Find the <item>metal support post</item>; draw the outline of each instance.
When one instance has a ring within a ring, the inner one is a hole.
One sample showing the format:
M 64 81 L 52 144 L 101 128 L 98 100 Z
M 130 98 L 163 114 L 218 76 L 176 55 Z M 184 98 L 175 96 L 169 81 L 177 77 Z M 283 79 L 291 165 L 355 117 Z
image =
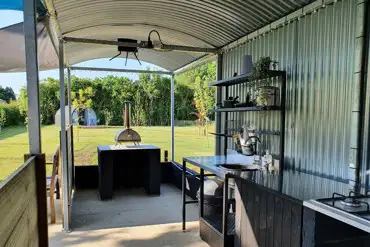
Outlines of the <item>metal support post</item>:
M 63 227 L 65 231 L 69 231 L 69 216 L 68 195 L 69 195 L 68 190 L 68 169 L 67 158 L 66 135 L 66 117 L 65 119 L 66 114 L 65 107 L 66 103 L 65 97 L 64 66 L 64 41 L 60 39 L 59 46 L 59 66 L 60 88 L 60 101 L 61 133 L 60 137 L 61 141 L 61 150 L 62 166 L 63 188 Z
M 183 161 L 183 165 L 182 180 L 182 230 L 185 231 L 186 229 L 186 161 Z
M 72 189 L 74 171 L 73 170 L 73 147 L 73 137 L 72 116 L 72 104 L 71 83 L 71 73 L 70 68 L 67 68 L 68 85 L 67 85 L 68 105 L 68 117 L 69 133 L 67 133 L 67 140 L 68 146 L 67 144 L 68 150 L 67 148 L 68 156 L 68 178 L 69 182 L 68 187 Z M 72 192 L 73 191 L 69 191 L 69 198 Z
M 362 123 L 364 111 L 363 110 L 363 102 L 365 85 L 366 57 L 366 33 L 367 1 L 365 0 L 357 0 L 356 12 L 357 20 L 355 34 L 355 50 L 356 52 L 354 64 L 354 81 L 352 97 L 351 129 L 351 133 L 349 155 L 349 165 L 348 169 L 349 189 L 348 187 L 349 192 L 354 191 L 358 194 L 361 190 L 360 171 L 360 165 L 362 154 L 362 145 L 361 141 L 362 135 Z
M 172 74 L 171 77 L 171 161 L 174 161 L 175 157 L 175 132 L 174 134 L 175 128 L 174 130 L 175 126 L 175 83 L 174 74 Z
M 216 79 L 217 81 L 222 80 L 222 76 L 223 56 L 222 54 L 218 54 L 217 57 L 217 77 Z M 216 112 L 215 115 L 215 123 L 216 133 L 222 133 L 221 126 L 222 119 L 221 118 L 221 112 Z M 215 136 L 216 140 L 215 153 L 217 155 L 221 155 L 221 137 L 219 136 Z M 217 87 L 216 90 L 216 105 L 220 103 L 222 103 L 222 87 Z
M 24 0 L 23 4 L 24 8 L 24 24 L 25 46 L 26 75 L 27 81 L 28 107 L 28 120 L 29 146 L 30 154 L 26 155 L 26 160 L 32 156 L 36 156 L 35 173 L 36 181 L 37 216 L 38 238 L 38 246 L 48 246 L 48 236 L 47 213 L 46 182 L 45 154 L 42 154 L 40 117 L 39 102 L 39 74 L 38 67 L 37 44 L 36 17 L 37 19 L 35 0 Z
M 67 69 L 68 83 L 68 112 L 69 120 L 68 122 L 69 126 L 72 126 L 72 106 L 71 85 L 71 72 L 70 68 Z
M 39 99 L 39 79 L 38 68 L 37 45 L 36 18 L 36 6 L 34 0 L 24 0 L 24 24 L 25 46 L 26 70 L 27 83 L 28 105 L 28 119 L 29 145 L 31 154 L 41 154 L 41 137 L 40 122 Z
M 229 125 L 228 127 L 229 118 L 229 114 L 230 113 L 226 112 L 224 114 L 224 131 L 225 135 L 227 133 L 228 135 Z M 224 148 L 223 155 L 227 155 L 228 143 L 228 138 L 223 138 L 224 140 L 224 145 L 223 150 Z M 226 100 L 229 96 L 229 86 L 226 86 L 225 89 L 225 98 Z

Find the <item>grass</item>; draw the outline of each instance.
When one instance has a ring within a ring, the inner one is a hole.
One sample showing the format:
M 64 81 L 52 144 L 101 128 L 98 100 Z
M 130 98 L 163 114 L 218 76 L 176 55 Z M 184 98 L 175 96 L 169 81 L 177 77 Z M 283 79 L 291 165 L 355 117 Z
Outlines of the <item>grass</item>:
M 0 133 L 0 181 L 3 180 L 18 168 L 23 162 L 23 155 L 29 151 L 27 129 L 23 126 L 3 128 Z M 120 128 L 100 128 L 92 129 L 84 128 L 74 129 L 75 161 L 76 165 L 97 165 L 97 144 L 114 144 L 114 136 Z M 180 163 L 182 162 L 182 157 L 189 156 L 201 156 L 214 154 L 215 138 L 210 135 L 208 137 L 199 135 L 198 127 L 175 127 L 175 160 Z M 168 150 L 171 158 L 170 146 L 171 147 L 171 127 L 133 127 L 142 136 L 142 143 L 155 145 L 161 148 L 162 154 L 164 150 Z M 60 127 L 52 126 L 44 126 L 41 131 L 42 143 L 42 150 L 46 155 L 47 161 L 51 161 L 54 152 L 59 144 L 59 131 Z M 51 169 L 48 169 L 49 174 Z

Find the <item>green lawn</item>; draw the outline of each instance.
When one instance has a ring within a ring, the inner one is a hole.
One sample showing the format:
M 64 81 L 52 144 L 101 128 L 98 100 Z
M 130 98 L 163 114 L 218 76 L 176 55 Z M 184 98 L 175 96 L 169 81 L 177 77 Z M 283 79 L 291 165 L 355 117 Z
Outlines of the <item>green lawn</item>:
M 23 154 L 27 153 L 29 149 L 28 144 L 28 136 L 27 129 L 21 126 L 2 129 L 0 133 L 0 182 L 14 171 L 23 163 Z M 97 165 L 97 155 L 96 153 L 98 144 L 114 144 L 114 137 L 119 128 L 103 128 L 91 129 L 82 128 L 74 130 L 75 142 L 75 165 Z M 213 135 L 205 136 L 200 136 L 197 127 L 175 127 L 175 160 L 181 163 L 182 157 L 187 156 L 212 155 L 214 152 L 215 139 Z M 134 127 L 135 130 L 139 132 L 142 138 L 142 143 L 151 144 L 158 146 L 163 150 L 168 150 L 170 153 L 170 143 L 171 131 L 170 127 Z M 42 128 L 42 151 L 46 154 L 48 162 L 52 159 L 52 155 L 57 147 L 59 140 L 59 127 L 53 126 L 47 126 Z

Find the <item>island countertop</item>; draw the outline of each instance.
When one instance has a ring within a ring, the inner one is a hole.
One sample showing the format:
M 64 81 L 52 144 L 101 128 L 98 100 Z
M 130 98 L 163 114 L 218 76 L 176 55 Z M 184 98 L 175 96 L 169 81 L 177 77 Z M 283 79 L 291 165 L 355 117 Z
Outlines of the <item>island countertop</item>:
M 344 194 L 348 193 L 348 184 L 344 181 L 328 178 L 321 176 L 290 170 L 281 171 L 280 173 L 274 172 L 271 173 L 263 170 L 251 171 L 239 171 L 235 173 L 226 171 L 225 169 L 219 167 L 218 165 L 227 164 L 253 164 L 253 157 L 247 157 L 243 155 L 233 154 L 234 155 L 219 156 L 184 157 L 183 160 L 184 161 L 212 173 L 221 178 L 224 179 L 228 173 L 246 180 L 276 193 L 289 197 L 301 203 L 308 200 L 332 197 L 333 192 Z
M 126 150 L 143 150 L 156 149 L 160 149 L 160 148 L 150 144 L 129 145 L 127 145 L 119 144 L 117 145 L 98 145 L 98 151 L 107 151 Z

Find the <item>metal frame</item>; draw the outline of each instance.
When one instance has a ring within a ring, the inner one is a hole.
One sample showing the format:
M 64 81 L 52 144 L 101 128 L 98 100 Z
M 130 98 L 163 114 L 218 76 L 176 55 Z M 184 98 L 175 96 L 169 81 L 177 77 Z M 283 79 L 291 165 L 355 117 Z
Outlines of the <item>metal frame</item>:
M 183 52 L 204 53 L 217 53 L 218 49 L 216 48 L 208 48 L 194 47 L 186 46 L 174 45 L 170 45 L 162 44 L 161 46 L 157 47 L 149 47 L 148 42 L 146 41 L 142 41 L 138 43 L 123 42 L 117 41 L 100 40 L 94 39 L 81 38 L 69 37 L 62 37 L 65 42 L 77 43 L 94 44 L 104 45 L 123 46 L 134 48 L 138 48 L 163 51 L 161 50 L 167 51 L 167 50 Z
M 229 206 L 229 174 L 226 174 L 224 179 L 223 192 L 223 204 L 222 223 L 222 233 L 223 243 L 225 247 L 227 246 L 228 227 Z
M 159 47 L 148 48 L 148 43 L 144 41 L 136 44 L 124 42 L 99 40 L 93 39 L 85 39 L 79 38 L 65 37 L 59 40 L 59 65 L 60 87 L 60 100 L 61 122 L 61 134 L 66 132 L 66 117 L 65 104 L 66 102 L 64 89 L 65 87 L 65 81 L 64 70 L 65 66 L 64 55 L 64 44 L 68 42 L 106 45 L 135 47 L 156 50 L 168 50 L 188 52 L 210 53 L 214 54 L 218 52 L 218 49 L 214 48 L 204 48 L 181 46 L 165 45 L 163 44 Z M 171 155 L 171 161 L 174 161 L 175 149 L 174 131 L 175 123 L 175 96 L 174 98 L 175 85 L 174 72 L 162 71 L 151 71 L 143 70 L 121 69 L 101 68 L 91 67 L 78 67 L 70 66 L 67 71 L 68 79 L 68 103 L 69 125 L 72 125 L 71 98 L 71 71 L 101 71 L 112 72 L 135 73 L 144 73 L 170 75 L 171 77 Z M 68 166 L 66 144 L 66 136 L 62 134 L 61 139 L 62 170 L 63 174 L 68 174 Z M 68 198 L 64 197 L 63 204 L 64 217 L 63 224 L 64 231 L 70 231 L 69 220 L 70 222 L 68 211 L 69 209 Z M 206 55 L 193 62 L 177 70 L 178 73 L 197 64 L 201 61 L 208 61 L 209 59 L 213 59 L 213 56 Z M 63 194 L 68 196 L 68 186 L 63 186 Z M 67 185 L 68 176 L 63 176 L 63 183 Z M 185 206 L 182 213 L 185 220 Z M 184 202 L 187 203 L 196 203 L 199 201 Z M 201 180 L 203 180 L 204 174 L 203 170 L 203 176 L 201 176 Z M 184 167 L 186 174 L 186 164 Z M 186 179 L 182 182 L 186 183 Z
M 136 44 L 125 42 L 112 41 L 92 39 L 81 38 L 67 37 L 63 37 L 62 41 L 66 42 L 79 43 L 94 44 L 107 45 L 120 46 L 135 47 L 156 50 L 168 50 L 188 52 L 193 52 L 210 53 L 213 55 L 206 55 L 189 64 L 182 67 L 175 71 L 179 73 L 197 64 L 202 61 L 207 61 L 214 58 L 214 54 L 218 52 L 218 48 L 204 48 L 194 47 L 180 46 L 168 45 L 162 44 L 160 47 L 148 48 L 148 42 L 144 41 Z M 112 72 L 135 73 L 143 73 L 156 74 L 171 75 L 171 108 L 170 112 L 171 116 L 171 161 L 174 161 L 175 157 L 175 139 L 174 135 L 175 121 L 175 85 L 174 72 L 162 71 L 135 70 L 131 69 L 114 69 L 108 68 L 86 67 L 80 67 L 72 66 L 68 68 L 69 88 L 68 94 L 70 99 L 70 71 L 76 70 L 85 71 L 101 71 Z M 71 112 L 69 109 L 69 118 L 71 122 Z
M 366 46 L 365 50 L 366 54 L 365 62 L 366 66 L 364 73 L 365 79 L 364 77 L 365 82 L 363 93 L 364 91 L 364 101 L 362 106 L 363 112 L 363 124 L 362 129 L 363 133 L 361 134 L 362 138 L 362 151 L 361 174 L 360 183 L 361 181 L 360 187 L 365 189 L 365 191 L 361 191 L 361 193 L 365 194 L 369 187 L 370 174 L 367 173 L 370 167 L 370 124 L 370 116 L 366 113 L 370 112 L 370 100 L 369 102 L 370 96 L 370 75 L 368 72 L 370 69 L 370 65 L 369 61 L 370 55 L 370 25 L 366 25 Z M 367 3 L 367 13 L 370 13 L 370 4 Z M 367 14 L 366 17 L 366 24 L 370 18 Z
M 67 68 L 68 85 L 67 86 L 68 90 L 67 88 L 68 94 L 68 112 L 69 120 L 68 122 L 69 126 L 72 126 L 72 104 L 71 87 L 71 72 L 70 68 Z
M 284 157 L 285 135 L 285 121 L 286 91 L 287 75 L 285 71 L 277 71 L 272 77 L 278 77 L 281 82 L 281 93 L 280 106 L 278 110 L 280 111 L 280 151 L 279 149 L 280 155 L 280 169 L 283 170 L 284 168 Z M 229 113 L 236 112 L 238 111 L 234 111 L 221 110 L 218 112 L 224 113 L 224 133 L 227 134 L 228 127 Z M 229 90 L 230 84 L 223 84 L 221 85 L 213 85 L 223 89 L 217 89 L 222 91 L 218 94 L 221 95 L 225 89 L 225 96 L 224 94 L 225 100 L 229 95 Z M 228 137 L 226 134 L 224 137 L 223 155 L 227 155 L 228 143 Z M 265 134 L 270 134 L 275 135 L 275 132 L 266 132 Z M 250 111 L 248 109 L 244 109 L 238 112 Z M 221 128 L 219 125 L 218 127 L 216 122 L 216 128 Z M 218 99 L 218 103 L 223 102 Z M 237 84 L 242 84 L 246 82 L 242 82 Z M 270 109 L 266 109 L 267 111 Z M 220 133 L 222 132 L 217 132 Z
M 200 175 L 191 175 L 193 174 L 187 175 L 186 161 L 183 158 L 182 173 L 182 223 L 182 230 L 185 231 L 186 229 L 186 205 L 189 204 L 193 204 L 198 203 L 198 200 L 191 200 L 187 201 L 186 198 L 186 178 L 189 177 L 199 177 L 200 179 L 200 189 L 203 193 L 200 193 L 200 196 L 199 201 L 201 202 L 199 210 L 201 216 L 203 216 L 203 207 L 204 186 L 204 171 L 202 168 Z M 207 176 L 215 176 L 212 174 L 207 174 Z
M 173 71 L 174 74 L 180 74 L 190 70 L 200 65 L 200 64 L 207 63 L 211 61 L 213 61 L 217 59 L 217 55 L 220 55 L 218 54 L 207 54 L 203 56 L 198 58 L 195 60 Z
M 79 67 L 73 66 L 68 68 L 71 70 L 78 71 L 95 71 L 114 72 L 129 73 L 133 73 L 144 74 L 142 73 L 151 74 L 158 74 L 169 75 L 173 75 L 173 73 L 172 72 L 164 71 L 157 71 L 143 70 L 125 69 L 118 69 L 108 68 L 90 67 Z
M 151 74 L 155 74 L 170 75 L 171 77 L 171 106 L 170 110 L 171 120 L 171 161 L 174 161 L 175 145 L 174 129 L 175 125 L 175 77 L 174 79 L 175 74 L 173 72 L 163 71 L 136 70 L 132 69 L 113 69 L 109 68 L 87 67 L 79 67 L 73 66 L 68 68 L 68 87 L 69 105 L 71 105 L 71 94 L 70 90 L 71 84 L 71 71 L 96 71 L 117 72 L 126 73 Z M 69 108 L 69 124 L 71 125 L 72 118 L 71 117 L 71 111 Z M 61 109 L 61 113 L 62 115 L 62 111 Z
M 31 154 L 41 154 L 41 137 L 39 95 L 39 80 L 37 48 L 36 18 L 37 17 L 36 10 L 36 5 L 34 0 L 28 1 L 24 0 L 24 30 L 25 42 L 26 72 L 27 82 L 28 104 L 28 120 L 29 146 Z
M 172 74 L 171 77 L 171 116 L 171 161 L 174 161 L 175 153 L 175 138 L 174 134 L 175 120 L 175 81 L 174 74 Z
M 216 81 L 222 80 L 223 74 L 223 56 L 222 54 L 218 54 L 217 59 L 217 65 L 216 70 L 217 75 Z M 216 133 L 220 133 L 222 132 L 221 127 L 222 129 L 221 122 L 221 112 L 216 112 L 215 115 L 215 127 Z M 215 154 L 217 155 L 221 155 L 221 137 L 216 135 L 215 137 L 216 141 L 215 148 Z M 218 103 L 222 103 L 222 88 L 220 87 L 216 87 L 216 104 Z
M 189 204 L 199 203 L 199 216 L 201 220 L 206 221 L 203 217 L 204 215 L 204 183 L 205 177 L 216 176 L 215 174 L 205 174 L 204 169 L 200 168 L 200 175 L 188 175 L 186 165 L 187 162 L 183 159 L 182 174 L 182 230 L 186 232 L 186 205 Z M 228 234 L 228 227 L 229 207 L 230 203 L 229 196 L 229 184 L 230 174 L 226 174 L 223 183 L 224 183 L 223 188 L 223 204 L 222 223 L 222 227 L 221 231 L 223 242 L 223 246 L 227 246 Z M 199 177 L 200 183 L 200 187 L 199 200 L 192 200 L 186 201 L 186 177 Z
M 352 96 L 351 128 L 350 149 L 349 147 L 350 157 L 348 171 L 348 177 L 349 181 L 348 186 L 349 191 L 361 192 L 361 179 L 360 175 L 361 169 L 361 161 L 363 153 L 363 135 L 364 107 L 365 109 L 364 100 L 366 93 L 365 91 L 366 87 L 366 75 L 367 69 L 366 65 L 367 55 L 367 19 L 368 10 L 367 1 L 357 1 L 357 19 L 355 43 L 356 48 L 354 75 L 355 87 Z
M 61 143 L 61 153 L 63 181 L 63 206 L 62 204 L 63 212 L 63 227 L 66 232 L 70 231 L 69 220 L 69 216 L 68 209 L 69 211 L 68 198 L 68 178 L 67 174 L 68 174 L 67 152 L 66 141 L 66 117 L 65 106 L 66 100 L 65 96 L 64 67 L 64 41 L 60 39 L 59 44 L 59 66 L 60 88 L 60 105 L 61 127 L 61 133 L 60 137 Z

